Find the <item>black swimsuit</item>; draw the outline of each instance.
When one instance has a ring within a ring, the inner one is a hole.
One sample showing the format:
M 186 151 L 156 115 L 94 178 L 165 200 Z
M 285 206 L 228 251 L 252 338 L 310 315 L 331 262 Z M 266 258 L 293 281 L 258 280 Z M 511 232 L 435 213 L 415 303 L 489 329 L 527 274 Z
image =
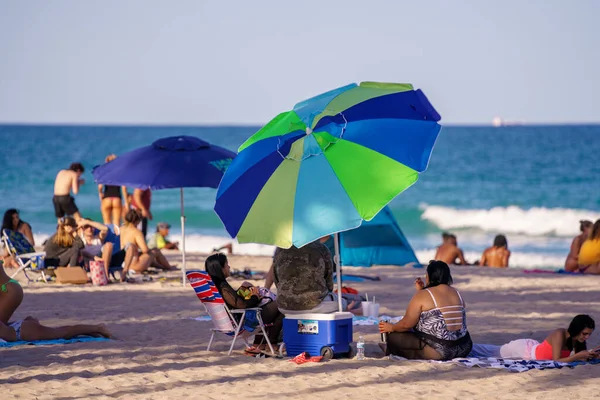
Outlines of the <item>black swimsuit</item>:
M 109 185 L 105 185 L 104 188 L 104 193 L 103 198 L 117 198 L 121 199 L 122 197 L 121 188 L 118 186 Z

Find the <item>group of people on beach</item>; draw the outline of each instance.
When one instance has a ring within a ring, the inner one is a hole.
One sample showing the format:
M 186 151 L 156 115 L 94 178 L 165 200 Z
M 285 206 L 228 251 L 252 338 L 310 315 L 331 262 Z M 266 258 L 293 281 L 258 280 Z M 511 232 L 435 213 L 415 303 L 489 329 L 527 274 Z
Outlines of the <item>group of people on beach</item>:
M 580 234 L 573 239 L 570 249 L 565 262 L 565 270 L 569 272 L 578 272 L 586 274 L 600 274 L 600 219 L 594 223 L 588 220 L 582 220 L 580 223 Z M 480 259 L 471 264 L 466 261 L 462 249 L 458 247 L 458 244 L 456 235 L 444 232 L 442 235 L 442 244 L 436 249 L 435 259 L 442 261 L 450 265 L 474 265 L 501 268 L 507 268 L 511 254 L 506 237 L 500 234 L 495 237 L 492 245 L 484 250 Z
M 81 163 L 72 163 L 69 168 L 59 171 L 55 179 L 53 203 L 57 224 L 57 231 L 43 243 L 45 253 L 44 262 L 46 267 L 70 267 L 81 266 L 88 270 L 91 261 L 103 263 L 106 276 L 110 280 L 110 268 L 122 268 L 120 281 L 134 281 L 129 275 L 131 271 L 143 273 L 151 267 L 163 270 L 172 270 L 177 268 L 169 264 L 161 249 L 178 249 L 178 243 L 168 240 L 170 225 L 163 222 L 157 224 L 156 232 L 146 243 L 146 235 L 148 219 L 153 219 L 150 210 L 151 190 L 135 189 L 130 196 L 126 187 L 98 185 L 103 224 L 83 217 L 75 203 L 75 198 L 85 181 L 81 177 L 85 170 Z M 5 212 L 2 228 L 23 235 L 29 243 L 32 249 L 35 244 L 31 225 L 21 220 L 18 210 L 10 209 Z M 2 259 L 5 267 L 19 267 L 18 259 L 6 249 Z M 109 155 L 105 162 L 113 161 L 117 156 Z
M 580 234 L 573 239 L 568 256 L 565 262 L 565 270 L 571 272 L 580 272 L 586 274 L 600 274 L 600 219 L 593 223 L 587 219 L 580 221 Z
M 462 249 L 458 247 L 458 244 L 456 235 L 445 232 L 442 235 L 442 244 L 436 249 L 435 259 L 442 261 L 450 265 L 474 265 L 501 268 L 507 268 L 509 264 L 509 260 L 511 253 L 508 249 L 508 243 L 506 237 L 500 234 L 495 237 L 492 245 L 484 250 L 480 259 L 471 264 L 466 261 Z
M 277 249 L 265 286 L 275 283 L 277 295 L 265 295 L 264 288 L 254 287 L 245 282 L 237 291 L 227 282 L 231 269 L 227 257 L 220 253 L 209 256 L 205 262 L 205 268 L 228 307 L 233 309 L 261 307 L 268 334 L 269 343 L 278 343 L 282 337 L 282 323 L 284 316 L 311 313 L 330 313 L 338 310 L 338 293 L 333 292 L 333 259 L 329 250 L 324 244 L 326 237 L 299 248 Z M 416 293 L 410 301 L 402 319 L 394 324 L 382 320 L 379 324 L 379 330 L 386 339 L 380 346 L 386 355 L 394 355 L 410 359 L 445 360 L 468 356 L 473 346 L 466 322 L 466 304 L 460 293 L 452 287 L 453 280 L 449 266 L 445 261 L 433 260 L 426 268 L 425 280 L 418 277 L 415 281 Z M 550 333 L 546 339 L 540 343 L 532 339 L 517 339 L 499 348 L 498 356 L 531 360 L 584 361 L 600 357 L 600 347 L 588 351 L 586 342 L 595 328 L 595 321 L 589 315 L 576 315 L 567 329 L 559 328 Z M 342 295 L 343 310 L 360 314 L 360 296 L 348 298 Z M 249 354 L 255 354 L 265 351 L 266 345 L 262 335 L 256 335 L 254 345 L 244 351 Z

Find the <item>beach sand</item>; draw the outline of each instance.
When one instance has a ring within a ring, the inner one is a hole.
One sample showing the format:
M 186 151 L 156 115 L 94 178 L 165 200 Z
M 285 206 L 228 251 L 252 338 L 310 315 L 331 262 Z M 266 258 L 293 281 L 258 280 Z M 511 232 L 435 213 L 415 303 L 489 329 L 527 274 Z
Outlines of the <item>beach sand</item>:
M 244 344 L 239 343 L 232 356 L 227 356 L 229 337 L 218 336 L 211 352 L 205 351 L 212 324 L 188 319 L 205 314 L 203 307 L 189 286 L 167 280 L 135 285 L 116 284 L 103 287 L 45 284 L 25 285 L 25 298 L 15 317 L 35 316 L 48 325 L 105 322 L 119 340 L 48 346 L 25 346 L 0 350 L 0 383 L 2 399 L 69 399 L 82 398 L 165 399 L 188 398 L 217 399 L 374 398 L 397 399 L 406 397 L 419 399 L 514 398 L 525 396 L 529 399 L 588 398 L 597 397 L 600 365 L 567 369 L 510 373 L 506 371 L 414 362 L 396 362 L 384 358 L 378 347 L 379 335 L 375 326 L 354 326 L 354 340 L 361 334 L 365 336 L 367 360 L 361 361 L 345 359 L 299 365 L 276 359 L 256 359 L 241 355 Z M 540 274 L 525 274 L 520 269 L 502 270 L 468 267 L 452 267 L 456 288 L 460 290 L 467 304 L 469 330 L 475 343 L 502 344 L 514 339 L 531 337 L 541 341 L 553 328 L 566 327 L 576 313 L 589 313 L 598 320 L 600 306 L 599 277 Z M 352 268 L 351 272 L 381 276 L 382 282 L 348 283 L 352 287 L 376 297 L 381 306 L 381 314 L 402 315 L 408 301 L 414 292 L 413 279 L 425 272 L 421 269 L 379 266 L 371 268 Z M 270 257 L 235 256 L 230 258 L 231 268 L 265 270 L 270 266 Z M 189 268 L 202 268 L 205 255 L 195 254 L 189 257 Z M 595 332 L 589 342 L 593 345 L 599 344 L 599 334 Z

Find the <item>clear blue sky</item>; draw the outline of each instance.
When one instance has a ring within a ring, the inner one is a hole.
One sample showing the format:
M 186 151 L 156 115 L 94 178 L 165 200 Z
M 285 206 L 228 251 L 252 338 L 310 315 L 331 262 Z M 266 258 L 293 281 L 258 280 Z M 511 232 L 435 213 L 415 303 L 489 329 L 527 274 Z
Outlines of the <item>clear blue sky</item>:
M 164 123 L 191 124 L 264 123 L 300 100 L 348 83 L 366 80 L 409 82 L 422 89 L 441 114 L 443 123 L 490 123 L 494 116 L 531 123 L 600 122 L 600 22 L 600 1 L 509 0 L 435 1 L 374 0 L 232 1 L 170 0 L 70 0 L 36 1 L 0 0 L 0 122 L 53 123 Z

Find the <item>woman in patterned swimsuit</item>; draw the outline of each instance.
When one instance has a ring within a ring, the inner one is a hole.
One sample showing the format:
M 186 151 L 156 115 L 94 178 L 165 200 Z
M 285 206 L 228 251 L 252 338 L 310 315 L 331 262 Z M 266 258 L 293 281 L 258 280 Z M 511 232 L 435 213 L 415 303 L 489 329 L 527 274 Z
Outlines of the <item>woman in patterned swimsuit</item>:
M 427 268 L 426 286 L 419 277 L 415 282 L 417 292 L 410 301 L 404 316 L 398 323 L 392 324 L 385 322 L 380 322 L 379 326 L 380 332 L 387 334 L 387 342 L 386 355 L 392 354 L 410 359 L 447 360 L 459 357 L 466 357 L 472 349 L 472 341 L 467 330 L 465 306 L 462 298 L 458 291 L 451 287 L 452 279 L 448 265 L 441 261 L 431 261 Z

